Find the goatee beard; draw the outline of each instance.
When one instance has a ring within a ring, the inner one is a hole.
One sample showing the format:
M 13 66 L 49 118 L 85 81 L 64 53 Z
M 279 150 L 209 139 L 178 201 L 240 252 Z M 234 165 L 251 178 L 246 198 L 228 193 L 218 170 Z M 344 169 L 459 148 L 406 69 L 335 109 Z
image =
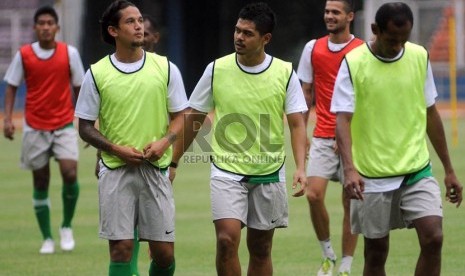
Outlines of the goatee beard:
M 140 42 L 133 42 L 132 41 L 131 46 L 136 47 L 140 47 L 144 46 L 144 42 L 142 41 Z

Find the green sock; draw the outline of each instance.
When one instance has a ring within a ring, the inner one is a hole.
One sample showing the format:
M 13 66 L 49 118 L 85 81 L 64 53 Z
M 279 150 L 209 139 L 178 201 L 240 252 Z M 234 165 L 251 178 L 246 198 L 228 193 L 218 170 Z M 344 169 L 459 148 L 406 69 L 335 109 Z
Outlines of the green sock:
M 115 262 L 111 261 L 110 263 L 109 270 L 109 276 L 130 276 L 131 274 L 131 266 L 129 262 Z
M 131 267 L 132 275 L 135 276 L 133 275 L 139 276 L 138 267 L 138 261 L 139 249 L 140 245 L 139 244 L 137 228 L 134 231 L 134 242 L 132 255 L 130 263 Z
M 52 239 L 51 229 L 50 222 L 50 201 L 48 197 L 48 190 L 39 190 L 34 187 L 33 194 L 33 204 L 35 211 L 35 213 L 39 226 L 41 232 L 44 240 L 49 238 Z
M 65 184 L 64 182 L 62 189 L 63 211 L 63 221 L 61 227 L 71 227 L 71 222 L 74 215 L 75 209 L 79 194 L 79 184 L 76 182 L 72 184 Z
M 170 276 L 174 275 L 175 269 L 175 262 L 174 260 L 170 266 L 166 268 L 162 268 L 158 267 L 154 261 L 152 260 L 150 265 L 149 272 L 149 276 Z

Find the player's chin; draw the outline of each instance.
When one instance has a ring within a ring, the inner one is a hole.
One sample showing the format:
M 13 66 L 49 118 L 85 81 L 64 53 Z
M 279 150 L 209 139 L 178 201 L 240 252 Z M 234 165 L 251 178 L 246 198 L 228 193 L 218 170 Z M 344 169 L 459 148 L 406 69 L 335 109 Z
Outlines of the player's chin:
M 143 40 L 136 40 L 138 41 L 133 41 L 132 44 L 133 47 L 141 47 L 145 45 Z
M 238 49 L 236 46 L 235 50 L 236 54 L 241 55 L 245 55 L 245 51 L 242 49 Z

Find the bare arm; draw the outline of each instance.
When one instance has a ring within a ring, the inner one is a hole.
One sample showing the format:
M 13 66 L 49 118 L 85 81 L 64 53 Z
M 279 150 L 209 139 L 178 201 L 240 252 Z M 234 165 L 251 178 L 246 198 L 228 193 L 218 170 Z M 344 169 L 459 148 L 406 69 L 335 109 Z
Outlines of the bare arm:
M 73 104 L 75 106 L 79 95 L 80 89 L 82 87 L 78 86 L 77 87 L 73 87 L 74 96 L 73 101 L 74 101 Z
M 352 113 L 344 112 L 338 112 L 336 118 L 336 127 L 337 147 L 342 159 L 343 168 L 344 172 L 344 188 L 349 196 L 354 199 L 363 200 L 363 196 L 364 186 L 363 180 L 356 169 L 353 163 L 352 154 L 351 125 Z
M 144 159 L 143 153 L 132 147 L 117 145 L 112 143 L 101 134 L 95 127 L 95 121 L 86 120 L 81 118 L 79 120 L 79 133 L 81 138 L 86 142 L 93 146 L 99 150 L 107 152 L 116 156 L 123 160 L 126 164 L 131 165 L 138 165 L 142 163 Z
M 170 145 L 174 144 L 174 148 L 178 148 L 181 144 L 183 140 L 178 138 L 183 130 L 184 113 L 186 113 L 187 109 L 180 112 L 170 113 L 171 118 L 168 130 L 166 135 L 158 141 L 154 141 L 150 143 L 144 147 L 144 156 L 151 161 L 158 160 L 163 155 L 166 150 Z
M 172 161 L 175 165 L 175 167 L 170 166 L 170 173 L 169 177 L 172 183 L 176 175 L 176 168 L 179 161 L 182 156 L 189 147 L 193 140 L 197 134 L 205 119 L 207 113 L 202 113 L 198 111 L 189 108 L 182 114 L 181 123 L 182 128 L 178 135 L 178 138 L 173 146 L 173 152 Z
M 8 84 L 6 88 L 5 95 L 5 109 L 4 116 L 5 114 L 4 121 L 4 136 L 8 139 L 13 140 L 14 138 L 15 127 L 13 123 L 13 117 L 12 119 L 13 114 L 15 99 L 17 91 L 17 87 L 12 85 Z
M 302 82 L 302 90 L 304 94 L 305 100 L 307 105 L 308 111 L 304 113 L 304 120 L 305 126 L 307 126 L 313 101 L 314 96 L 313 95 L 313 83 L 310 83 Z
M 181 134 L 180 140 L 180 144 L 174 147 L 172 160 L 177 163 L 185 152 L 189 147 L 193 141 L 200 129 L 208 113 L 201 112 L 197 110 L 193 109 L 189 109 L 183 116 L 183 130 Z
M 450 159 L 446 140 L 443 125 L 439 114 L 437 110 L 435 104 L 427 109 L 427 134 L 443 166 L 445 172 L 445 176 L 444 183 L 446 187 L 446 199 L 452 203 L 454 203 L 459 207 L 461 203 L 462 199 L 462 186 L 459 182 L 456 176 Z
M 307 180 L 305 172 L 306 142 L 307 138 L 306 131 L 306 127 L 301 113 L 293 113 L 287 115 L 287 118 L 291 136 L 291 142 L 295 164 L 296 164 L 296 170 L 293 177 L 293 181 L 292 188 L 296 189 L 298 183 L 300 183 L 300 188 L 292 195 L 296 197 L 303 195 L 307 184 Z
M 303 113 L 304 119 L 304 123 L 306 128 L 308 127 L 308 123 L 311 111 L 311 108 L 313 104 L 313 97 L 314 99 L 313 92 L 314 94 L 313 87 L 313 83 L 310 83 L 302 82 L 302 89 L 305 99 L 307 106 L 308 111 L 307 111 Z M 307 161 L 309 157 L 310 141 L 309 137 L 308 136 L 306 139 L 306 150 L 305 148 L 306 155 L 306 159 Z

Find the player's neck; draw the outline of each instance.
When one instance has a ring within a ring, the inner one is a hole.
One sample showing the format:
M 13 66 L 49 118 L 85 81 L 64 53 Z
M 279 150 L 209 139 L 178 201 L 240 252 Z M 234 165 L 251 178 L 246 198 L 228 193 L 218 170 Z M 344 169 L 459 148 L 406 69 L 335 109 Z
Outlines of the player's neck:
M 115 56 L 117 60 L 123 63 L 131 63 L 139 61 L 143 56 L 144 51 L 143 51 L 141 47 L 133 48 L 130 49 L 126 48 L 120 48 L 116 48 Z
M 237 60 L 240 64 L 244 66 L 251 67 L 256 66 L 264 62 L 266 56 L 265 52 L 261 52 L 260 54 L 246 55 L 237 55 Z
M 56 43 L 53 39 L 53 41 L 38 41 L 40 48 L 47 50 L 54 49 L 55 49 L 56 45 Z
M 329 41 L 335 44 L 341 44 L 349 42 L 351 40 L 352 36 L 349 29 L 345 30 L 345 31 L 337 33 L 329 33 Z

